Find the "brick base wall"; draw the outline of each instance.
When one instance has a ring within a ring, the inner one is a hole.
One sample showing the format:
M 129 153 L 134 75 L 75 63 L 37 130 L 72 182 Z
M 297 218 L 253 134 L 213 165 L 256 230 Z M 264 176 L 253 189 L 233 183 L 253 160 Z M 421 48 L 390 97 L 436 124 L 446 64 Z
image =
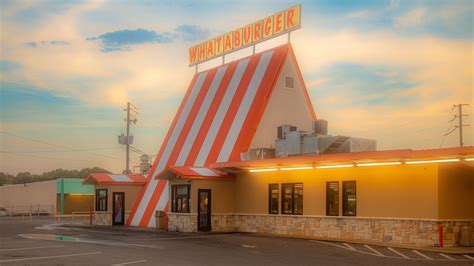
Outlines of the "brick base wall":
M 94 211 L 93 224 L 96 225 L 108 225 L 108 226 L 112 225 L 112 216 L 110 212 L 100 212 L 96 211 L 95 213 Z
M 277 215 L 222 214 L 212 214 L 212 231 L 223 232 L 247 232 L 283 236 L 354 241 L 364 241 L 419 246 L 432 246 L 439 245 L 439 225 L 443 226 L 444 246 L 458 246 L 463 228 L 471 229 L 471 244 L 474 239 L 474 221 L 443 221 L 379 218 L 324 217 Z M 181 214 L 169 213 L 169 231 L 197 232 L 197 214 Z

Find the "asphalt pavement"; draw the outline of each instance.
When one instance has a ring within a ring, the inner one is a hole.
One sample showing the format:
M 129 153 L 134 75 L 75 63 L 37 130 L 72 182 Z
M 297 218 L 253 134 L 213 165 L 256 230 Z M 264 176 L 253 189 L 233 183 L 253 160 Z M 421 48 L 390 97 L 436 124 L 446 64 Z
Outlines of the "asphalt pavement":
M 0 217 L 0 265 L 245 265 L 389 265 L 474 265 L 474 254 L 446 254 L 439 252 L 388 247 L 372 245 L 285 238 L 267 237 L 241 233 L 225 234 L 177 233 L 152 230 L 134 230 L 118 227 L 91 227 L 78 224 L 72 225 L 66 220 L 60 224 L 48 217 L 36 217 L 32 220 L 18 218 Z

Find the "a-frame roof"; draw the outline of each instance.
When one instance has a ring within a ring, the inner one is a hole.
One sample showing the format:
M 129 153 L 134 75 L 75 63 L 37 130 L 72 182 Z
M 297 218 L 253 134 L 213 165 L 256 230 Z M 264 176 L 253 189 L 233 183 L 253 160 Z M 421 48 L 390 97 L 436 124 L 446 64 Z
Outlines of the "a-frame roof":
M 206 168 L 212 163 L 218 162 L 239 161 L 241 152 L 247 151 L 272 92 L 274 85 L 285 60 L 289 55 L 295 64 L 296 62 L 290 43 L 208 70 L 195 74 L 150 171 L 147 183 L 140 194 L 129 218 L 127 224 L 145 227 L 153 227 L 155 222 L 154 217 L 155 210 L 167 210 L 168 196 L 168 181 L 156 177 L 173 167 L 193 167 Z M 312 106 L 305 88 L 305 94 L 308 106 L 315 118 Z M 299 69 L 297 69 L 298 77 L 304 85 Z

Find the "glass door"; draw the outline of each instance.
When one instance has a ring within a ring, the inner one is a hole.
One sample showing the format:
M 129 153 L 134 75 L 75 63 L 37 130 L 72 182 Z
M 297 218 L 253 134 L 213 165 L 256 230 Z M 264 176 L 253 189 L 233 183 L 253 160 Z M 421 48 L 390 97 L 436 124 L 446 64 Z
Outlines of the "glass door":
M 112 224 L 115 225 L 124 225 L 124 212 L 125 214 L 124 205 L 125 201 L 124 200 L 124 192 L 113 192 L 113 211 Z
M 198 192 L 198 231 L 210 231 L 211 229 L 211 190 L 209 189 L 199 189 Z

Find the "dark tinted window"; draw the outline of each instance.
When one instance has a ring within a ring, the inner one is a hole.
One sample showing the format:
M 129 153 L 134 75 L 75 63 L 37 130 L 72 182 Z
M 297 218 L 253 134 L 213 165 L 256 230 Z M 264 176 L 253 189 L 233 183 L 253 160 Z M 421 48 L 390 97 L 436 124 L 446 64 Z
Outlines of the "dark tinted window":
M 282 184 L 282 214 L 303 214 L 303 183 L 295 183 L 293 184 Z
M 190 213 L 190 185 L 173 185 L 172 188 L 172 212 Z
M 344 181 L 343 184 L 343 215 L 346 216 L 356 216 L 356 205 L 357 207 L 356 200 L 356 181 Z
M 269 187 L 269 214 L 278 214 L 279 212 L 279 202 L 278 204 L 279 198 L 279 185 L 277 184 L 270 184 Z
M 326 185 L 326 215 L 331 216 L 338 216 L 339 214 L 339 182 L 327 182 Z
M 96 189 L 96 211 L 107 211 L 107 189 Z

